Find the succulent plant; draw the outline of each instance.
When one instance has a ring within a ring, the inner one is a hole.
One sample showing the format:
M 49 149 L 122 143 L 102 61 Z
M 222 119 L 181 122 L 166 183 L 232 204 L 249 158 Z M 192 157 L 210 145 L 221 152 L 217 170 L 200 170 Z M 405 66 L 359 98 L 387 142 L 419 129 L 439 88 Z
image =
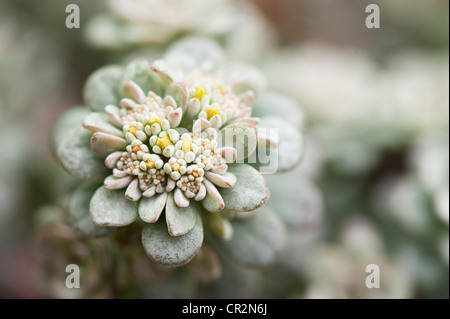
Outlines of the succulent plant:
M 85 30 L 85 36 L 87 40 L 93 47 L 111 51 L 127 51 L 138 48 L 160 48 L 170 44 L 176 39 L 183 36 L 200 36 L 213 38 L 225 48 L 230 57 L 245 59 L 254 59 L 269 51 L 274 44 L 275 34 L 261 12 L 250 1 L 212 0 L 208 1 L 198 0 L 139 0 L 130 2 L 125 0 L 107 0 L 105 11 L 90 19 Z M 252 45 L 248 45 L 248 41 L 252 41 Z
M 147 254 L 158 263 L 171 266 L 180 266 L 190 261 L 201 250 L 206 232 L 214 233 L 222 246 L 247 264 L 259 265 L 273 261 L 284 245 L 284 226 L 277 214 L 263 206 L 268 200 L 270 193 L 261 171 L 265 168 L 261 155 L 267 152 L 275 154 L 276 169 L 269 172 L 289 170 L 297 165 L 302 156 L 302 135 L 294 125 L 273 116 L 261 118 L 252 117 L 253 103 L 259 95 L 264 96 L 265 82 L 260 72 L 242 64 L 226 63 L 220 50 L 214 43 L 198 38 L 191 38 L 175 43 L 162 59 L 149 64 L 146 60 L 136 60 L 124 66 L 106 66 L 92 74 L 86 83 L 84 91 L 85 107 L 74 108 L 62 117 L 55 128 L 53 142 L 56 155 L 67 172 L 80 179 L 87 180 L 73 195 L 69 210 L 75 225 L 87 235 L 105 235 L 116 227 L 128 225 L 139 219 L 145 223 L 142 232 L 142 244 Z M 273 104 L 267 113 L 277 114 L 277 104 Z M 278 136 L 269 133 L 272 128 L 278 128 Z

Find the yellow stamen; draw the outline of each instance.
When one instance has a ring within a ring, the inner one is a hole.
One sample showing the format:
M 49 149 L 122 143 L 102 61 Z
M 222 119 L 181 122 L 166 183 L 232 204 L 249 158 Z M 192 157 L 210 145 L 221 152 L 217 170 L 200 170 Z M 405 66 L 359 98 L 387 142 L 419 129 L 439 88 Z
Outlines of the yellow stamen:
M 196 87 L 195 90 L 196 90 L 194 95 L 192 96 L 195 98 L 196 98 L 201 101 L 202 99 L 206 93 L 206 91 L 204 87 Z
M 155 163 L 151 161 L 146 162 L 146 165 L 147 169 L 153 169 L 155 167 Z
M 171 141 L 169 136 L 167 134 L 166 136 L 158 138 L 156 145 L 162 150 L 163 150 L 168 146 L 174 144 Z
M 146 124 L 151 126 L 152 125 L 156 123 L 161 124 L 161 119 L 157 117 L 153 117 L 155 118 L 151 118 L 149 121 L 148 120 Z
M 138 130 L 137 127 L 133 126 L 132 126 L 128 129 L 128 133 L 129 132 L 134 135 L 136 135 L 136 131 Z
M 191 142 L 187 140 L 183 140 L 182 143 L 181 150 L 185 153 L 190 152 L 188 151 L 193 151 Z
M 220 115 L 220 112 L 218 108 L 216 107 L 212 107 L 206 110 L 207 118 L 209 121 L 213 116 L 217 115 Z

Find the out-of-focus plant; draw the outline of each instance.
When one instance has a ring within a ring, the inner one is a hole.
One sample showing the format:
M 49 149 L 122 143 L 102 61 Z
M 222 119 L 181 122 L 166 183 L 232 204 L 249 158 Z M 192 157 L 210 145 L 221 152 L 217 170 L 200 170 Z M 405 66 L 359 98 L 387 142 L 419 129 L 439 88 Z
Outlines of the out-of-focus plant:
M 307 272 L 308 284 L 305 294 L 301 297 L 310 298 L 331 298 L 335 299 L 352 298 L 366 298 L 370 299 L 379 298 L 411 298 L 411 281 L 402 268 L 396 265 L 396 261 L 388 256 L 380 236 L 371 224 L 364 220 L 354 219 L 348 222 L 343 230 L 339 241 L 332 243 L 324 244 L 316 249 L 308 261 L 310 265 Z M 379 270 L 379 286 L 370 289 L 366 284 L 370 271 L 366 272 L 367 265 L 376 265 Z
M 141 48 L 151 48 L 156 49 L 167 46 L 178 38 L 187 35 L 193 35 L 213 38 L 224 47 L 230 57 L 235 57 L 243 59 L 251 59 L 258 58 L 274 44 L 274 33 L 261 13 L 249 1 L 215 0 L 208 1 L 198 0 L 141 0 L 137 1 L 113 0 L 107 0 L 106 5 L 108 10 L 90 20 L 86 30 L 86 38 L 92 46 L 108 50 L 129 52 Z

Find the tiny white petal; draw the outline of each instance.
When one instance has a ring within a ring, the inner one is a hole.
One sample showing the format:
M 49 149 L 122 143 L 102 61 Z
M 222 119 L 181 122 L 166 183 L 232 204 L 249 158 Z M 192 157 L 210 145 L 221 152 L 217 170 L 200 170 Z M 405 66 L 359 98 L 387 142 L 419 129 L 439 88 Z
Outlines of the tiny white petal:
M 170 124 L 168 120 L 167 119 L 163 119 L 161 122 L 161 126 L 162 130 L 166 131 L 166 130 L 170 129 Z
M 165 163 L 164 166 L 164 171 L 167 173 L 165 174 L 169 174 L 169 176 L 172 172 L 172 169 L 169 163 Z
M 167 157 L 171 157 L 175 151 L 174 147 L 173 145 L 169 145 L 166 147 L 165 148 L 162 153 L 163 153 L 163 155 Z
M 195 158 L 195 154 L 191 151 L 190 151 L 188 152 L 187 152 L 184 158 L 185 159 L 187 163 L 191 163 Z
M 136 131 L 136 137 L 143 142 L 147 140 L 148 137 L 146 133 L 140 130 Z
M 159 146 L 155 145 L 155 147 L 154 145 L 152 149 L 153 151 L 153 152 L 157 154 L 161 154 L 161 148 Z
M 181 176 L 182 175 L 178 172 L 172 172 L 171 174 L 170 172 L 170 177 L 174 180 L 178 180 Z
M 164 163 L 161 159 L 157 159 L 155 162 L 155 165 L 156 169 L 161 169 L 163 167 Z
M 136 138 L 132 133 L 128 132 L 126 132 L 125 135 L 127 141 L 130 142 L 134 141 Z
M 154 135 L 150 137 L 149 142 L 151 146 L 154 146 L 156 144 L 158 137 L 155 135 Z

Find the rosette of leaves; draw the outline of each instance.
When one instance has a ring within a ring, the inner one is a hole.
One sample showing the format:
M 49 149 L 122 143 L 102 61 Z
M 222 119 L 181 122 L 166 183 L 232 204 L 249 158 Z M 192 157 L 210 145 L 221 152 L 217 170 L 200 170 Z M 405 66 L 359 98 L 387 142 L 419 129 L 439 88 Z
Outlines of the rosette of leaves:
M 56 125 L 53 138 L 54 149 L 59 161 L 68 173 L 82 180 L 86 180 L 72 196 L 69 211 L 75 226 L 88 235 L 106 235 L 118 227 L 137 222 L 142 224 L 142 244 L 146 253 L 157 263 L 168 266 L 184 265 L 194 258 L 201 249 L 206 235 L 214 242 L 214 247 L 226 250 L 236 259 L 248 265 L 263 265 L 274 261 L 285 245 L 285 228 L 281 219 L 272 209 L 264 206 L 270 195 L 265 179 L 257 169 L 264 166 L 259 157 L 253 155 L 260 151 L 277 154 L 277 171 L 288 171 L 298 164 L 302 155 L 302 135 L 293 124 L 274 116 L 258 118 L 252 116 L 253 108 L 270 108 L 272 113 L 285 115 L 282 100 L 273 102 L 271 107 L 256 102 L 258 96 L 263 97 L 266 89 L 264 79 L 259 71 L 242 64 L 227 62 L 218 46 L 206 40 L 191 38 L 175 43 L 162 59 L 150 63 L 144 60 L 136 60 L 124 66 L 106 66 L 93 73 L 87 81 L 84 90 L 84 106 L 75 108 L 66 113 Z M 278 137 L 267 134 L 269 128 L 278 128 Z

